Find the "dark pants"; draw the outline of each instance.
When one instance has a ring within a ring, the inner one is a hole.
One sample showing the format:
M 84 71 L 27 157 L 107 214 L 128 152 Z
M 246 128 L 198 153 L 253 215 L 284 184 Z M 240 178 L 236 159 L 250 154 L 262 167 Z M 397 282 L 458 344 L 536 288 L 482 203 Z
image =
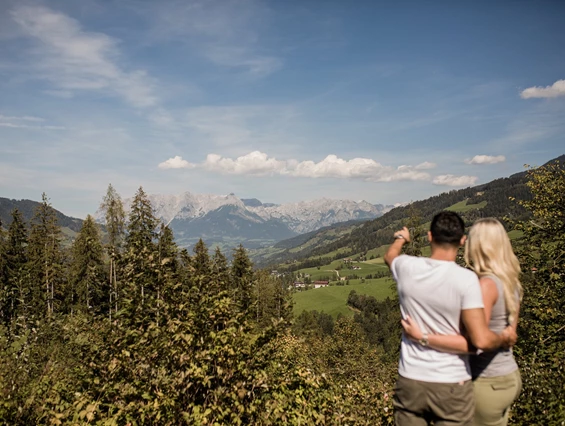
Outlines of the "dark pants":
M 397 426 L 415 426 L 428 425 L 433 420 L 435 426 L 457 425 L 466 426 L 472 424 L 474 409 L 474 402 L 473 385 L 471 381 L 456 383 L 437 383 L 425 382 L 409 379 L 399 376 L 395 388 L 394 402 L 395 412 L 395 421 Z

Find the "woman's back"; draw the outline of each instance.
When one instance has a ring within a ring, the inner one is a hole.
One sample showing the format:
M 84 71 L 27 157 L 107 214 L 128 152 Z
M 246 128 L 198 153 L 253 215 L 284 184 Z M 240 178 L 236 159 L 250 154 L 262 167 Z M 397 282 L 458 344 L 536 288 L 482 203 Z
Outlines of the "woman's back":
M 484 352 L 479 355 L 475 355 L 470 357 L 471 370 L 473 378 L 480 377 L 490 377 L 503 376 L 509 374 L 518 369 L 512 353 L 512 349 L 505 349 L 499 348 L 498 350 L 490 352 Z M 503 285 L 499 278 L 493 275 L 488 275 L 496 284 L 498 295 L 497 300 L 492 308 L 489 329 L 497 333 L 501 332 L 508 326 L 508 315 L 504 298 L 504 292 Z

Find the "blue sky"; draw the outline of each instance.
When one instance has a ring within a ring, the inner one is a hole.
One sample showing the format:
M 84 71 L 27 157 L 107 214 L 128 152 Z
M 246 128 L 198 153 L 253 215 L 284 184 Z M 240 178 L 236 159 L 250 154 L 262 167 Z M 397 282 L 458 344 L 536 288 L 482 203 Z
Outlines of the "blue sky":
M 425 198 L 449 190 L 490 181 L 523 170 L 524 163 L 539 165 L 565 152 L 565 1 L 376 2 L 310 1 L 179 1 L 87 0 L 19 1 L 3 0 L 0 6 L 0 197 L 39 199 L 45 191 L 56 209 L 81 218 L 96 211 L 109 182 L 125 197 L 131 196 L 141 184 L 148 193 L 173 194 L 183 192 L 228 194 L 280 203 L 326 197 L 390 204 Z

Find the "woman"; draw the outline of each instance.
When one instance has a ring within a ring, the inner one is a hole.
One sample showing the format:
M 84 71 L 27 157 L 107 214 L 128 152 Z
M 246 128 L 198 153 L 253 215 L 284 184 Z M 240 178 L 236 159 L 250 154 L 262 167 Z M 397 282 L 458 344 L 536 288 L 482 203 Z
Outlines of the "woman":
M 485 316 L 490 329 L 495 332 L 500 333 L 509 325 L 517 326 L 522 289 L 519 279 L 520 267 L 504 227 L 496 218 L 479 219 L 471 228 L 465 247 L 465 259 L 479 277 L 483 297 Z M 509 408 L 520 392 L 521 388 L 520 374 L 511 349 L 499 349 L 493 352 L 484 352 L 470 357 L 471 372 L 473 377 L 476 408 L 475 412 L 474 425 L 507 425 Z M 428 346 L 441 351 L 459 353 L 469 352 L 467 340 L 462 336 L 428 335 Z M 412 340 L 420 341 L 424 334 L 409 317 L 401 322 L 406 333 Z

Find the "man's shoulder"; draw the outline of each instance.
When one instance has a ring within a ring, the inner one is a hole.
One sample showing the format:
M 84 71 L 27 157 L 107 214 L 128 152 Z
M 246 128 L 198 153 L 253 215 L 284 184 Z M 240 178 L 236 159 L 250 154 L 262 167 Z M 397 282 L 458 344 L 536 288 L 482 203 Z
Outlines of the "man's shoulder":
M 421 258 L 419 258 L 414 256 L 403 254 L 400 255 L 393 259 L 391 266 L 392 268 L 395 264 L 396 267 L 403 266 L 410 264 L 415 261 L 416 261 Z
M 454 273 L 456 273 L 460 276 L 465 279 L 476 281 L 478 281 L 478 277 L 477 277 L 476 273 L 471 270 L 454 263 L 453 265 Z
M 420 258 L 415 256 L 404 254 L 400 254 L 400 255 L 396 257 L 393 261 L 402 262 L 402 263 L 409 262 L 420 259 Z

